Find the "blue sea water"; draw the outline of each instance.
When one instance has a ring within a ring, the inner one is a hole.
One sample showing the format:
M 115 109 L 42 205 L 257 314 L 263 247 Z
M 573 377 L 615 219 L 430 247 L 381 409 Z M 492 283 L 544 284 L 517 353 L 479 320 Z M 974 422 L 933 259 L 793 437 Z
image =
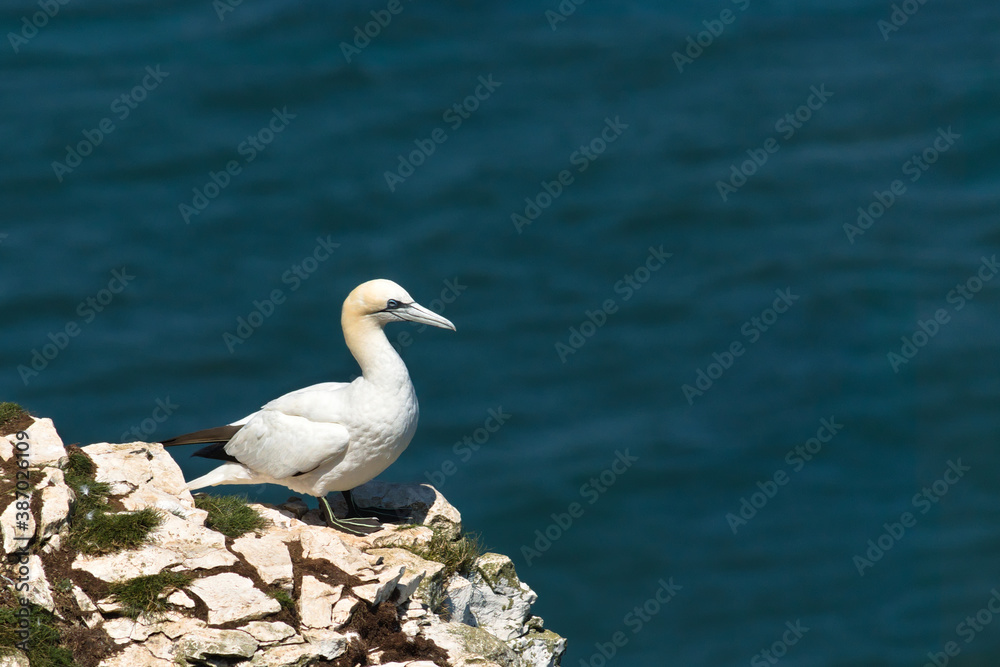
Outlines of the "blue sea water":
M 68 442 L 118 441 L 133 428 L 152 440 L 237 419 L 280 393 L 315 382 L 351 379 L 358 372 L 340 337 L 339 308 L 350 288 L 372 277 L 392 278 L 456 323 L 458 332 L 390 326 L 417 387 L 423 414 L 414 443 L 383 478 L 405 482 L 433 479 L 490 548 L 510 555 L 539 598 L 535 611 L 570 642 L 564 665 L 922 665 L 950 650 L 949 665 L 1000 664 L 1000 621 L 989 605 L 1000 586 L 1000 493 L 997 252 L 1000 139 L 1000 6 L 987 0 L 903 2 L 722 0 L 710 3 L 348 2 L 329 5 L 245 0 L 126 3 L 68 1 L 50 18 L 33 2 L 3 2 L 0 275 L 2 396 L 52 418 Z M 287 497 L 283 489 L 229 487 L 269 502 Z M 189 477 L 207 469 L 186 450 L 177 457 Z M 493 409 L 510 415 L 488 439 L 482 431 Z

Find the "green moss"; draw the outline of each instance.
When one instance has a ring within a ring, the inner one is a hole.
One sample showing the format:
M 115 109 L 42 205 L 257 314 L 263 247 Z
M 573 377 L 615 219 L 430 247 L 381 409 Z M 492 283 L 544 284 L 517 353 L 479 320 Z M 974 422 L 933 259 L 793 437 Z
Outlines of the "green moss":
M 53 614 L 40 607 L 31 604 L 27 609 L 28 630 L 30 634 L 25 652 L 32 667 L 76 667 L 70 650 L 61 646 L 62 638 L 56 626 L 57 620 Z M 20 628 L 20 619 L 16 614 L 22 610 L 18 608 L 0 608 L 0 652 L 13 650 L 22 639 L 16 634 Z
M 167 603 L 164 597 L 174 590 L 187 586 L 194 579 L 190 574 L 166 571 L 151 575 L 137 577 L 129 580 L 112 584 L 109 588 L 109 594 L 115 601 L 121 605 L 123 614 L 134 619 L 143 614 L 153 616 L 167 609 Z
M 264 529 L 269 522 L 254 509 L 248 506 L 248 499 L 244 496 L 217 496 L 206 494 L 199 494 L 195 499 L 195 504 L 197 508 L 207 511 L 208 515 L 205 526 L 232 538 L 237 538 L 249 532 Z
M 160 511 L 154 508 L 148 507 L 134 512 L 109 513 L 100 508 L 75 517 L 71 523 L 70 542 L 75 549 L 88 554 L 103 554 L 137 548 L 146 542 L 150 533 L 162 523 L 163 517 Z
M 267 592 L 267 595 L 278 601 L 283 609 L 294 612 L 295 605 L 294 600 L 290 594 L 285 589 L 277 588 Z
M 446 582 L 453 574 L 468 575 L 473 571 L 474 563 L 481 556 L 483 549 L 478 535 L 464 534 L 456 539 L 450 539 L 447 533 L 435 529 L 431 539 L 427 544 L 399 545 L 424 559 L 442 563 L 445 567 L 441 574 L 442 580 Z
M 0 402 L 0 434 L 4 435 L 8 435 L 24 428 L 32 422 L 31 418 L 21 406 L 15 403 L 9 402 Z

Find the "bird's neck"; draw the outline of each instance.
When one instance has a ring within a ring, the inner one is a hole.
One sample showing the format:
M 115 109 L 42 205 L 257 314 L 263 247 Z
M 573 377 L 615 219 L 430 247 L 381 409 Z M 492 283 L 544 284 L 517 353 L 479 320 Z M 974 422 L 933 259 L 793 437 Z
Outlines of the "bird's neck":
M 382 328 L 374 323 L 362 320 L 344 327 L 345 342 L 361 368 L 364 379 L 376 385 L 396 388 L 409 383 L 410 379 L 405 364 L 397 352 L 389 342 Z

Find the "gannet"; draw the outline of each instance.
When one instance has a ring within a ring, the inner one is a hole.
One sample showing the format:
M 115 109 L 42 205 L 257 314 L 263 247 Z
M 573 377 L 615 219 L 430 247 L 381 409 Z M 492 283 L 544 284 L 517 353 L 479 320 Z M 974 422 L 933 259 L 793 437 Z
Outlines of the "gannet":
M 346 345 L 360 366 L 362 375 L 349 383 L 326 382 L 295 390 L 265 404 L 260 410 L 228 425 L 202 430 L 162 441 L 164 446 L 212 442 L 194 455 L 227 461 L 209 473 L 186 484 L 189 490 L 215 485 L 268 483 L 282 485 L 299 493 L 317 496 L 327 525 L 354 534 L 367 534 L 380 529 L 380 522 L 402 518 L 399 512 L 356 506 L 350 490 L 376 477 L 397 459 L 411 441 L 418 423 L 418 401 L 405 364 L 388 340 L 382 328 L 392 321 L 410 321 L 455 330 L 453 322 L 416 303 L 404 289 L 390 280 L 376 279 L 357 286 L 343 302 L 341 322 Z M 345 519 L 335 517 L 325 496 L 332 491 L 341 491 L 349 508 Z

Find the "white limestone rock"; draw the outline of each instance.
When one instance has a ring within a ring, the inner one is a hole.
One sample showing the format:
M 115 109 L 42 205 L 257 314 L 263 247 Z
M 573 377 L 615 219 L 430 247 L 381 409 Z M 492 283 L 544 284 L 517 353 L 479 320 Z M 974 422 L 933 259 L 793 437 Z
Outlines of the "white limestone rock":
M 196 606 L 195 602 L 181 590 L 176 590 L 165 599 L 168 603 L 185 608 L 192 609 Z
M 208 625 L 217 625 L 236 621 L 255 620 L 278 612 L 281 608 L 279 602 L 256 588 L 251 580 L 235 573 L 227 572 L 194 580 L 188 587 L 188 592 L 200 598 L 208 608 Z
M 96 443 L 83 448 L 97 466 L 96 480 L 111 485 L 113 495 L 123 495 L 122 504 L 129 510 L 150 506 L 159 507 L 168 512 L 176 511 L 185 515 L 193 513 L 198 516 L 205 516 L 196 509 L 180 468 L 160 443 Z
M 369 550 L 369 554 L 382 558 L 388 568 L 403 567 L 403 573 L 396 584 L 396 588 L 399 592 L 398 603 L 404 602 L 412 596 L 425 578 L 432 579 L 444 569 L 444 564 L 424 559 L 408 550 L 399 548 L 380 548 Z
M 177 643 L 175 654 L 175 661 L 179 663 L 190 660 L 207 661 L 209 657 L 224 658 L 251 658 L 257 652 L 258 642 L 247 633 L 240 630 L 229 630 L 206 628 L 185 635 Z
M 26 655 L 17 649 L 9 649 L 9 651 L 0 652 L 0 667 L 31 667 L 30 663 Z
M 295 637 L 296 633 L 295 629 L 291 626 L 283 622 L 275 622 L 252 621 L 239 629 L 248 633 L 262 645 L 268 645 L 280 642 Z
M 29 540 L 36 534 L 37 524 L 34 517 L 34 513 L 29 510 L 18 509 L 17 502 L 28 502 L 30 507 L 30 501 L 14 498 L 0 515 L 0 532 L 2 532 L 2 544 L 4 554 L 11 554 L 27 544 Z M 26 519 L 22 513 L 20 518 L 26 529 L 18 528 L 18 513 L 28 511 Z M 34 471 L 32 475 L 38 475 Z
M 344 586 L 332 586 L 310 575 L 303 575 L 297 608 L 300 621 L 303 626 L 314 628 L 324 628 L 331 625 L 333 607 L 342 597 Z
M 236 539 L 231 546 L 233 551 L 241 555 L 257 572 L 265 584 L 279 586 L 290 592 L 293 587 L 293 566 L 288 549 L 284 542 L 277 535 L 265 535 L 259 538 L 253 535 L 246 535 Z
M 39 535 L 41 541 L 46 541 L 60 532 L 66 525 L 69 515 L 72 492 L 66 484 L 63 471 L 54 467 L 44 468 L 44 477 L 37 487 L 41 492 L 41 501 Z
M 78 555 L 71 568 L 85 570 L 101 580 L 110 582 L 158 573 L 163 570 L 179 565 L 185 570 L 208 569 L 236 564 L 237 558 L 226 548 L 224 535 L 171 514 L 163 514 L 163 523 L 155 530 L 150 533 L 150 544 L 139 549 L 97 556 Z
M 171 661 L 156 657 L 147 649 L 143 645 L 131 644 L 125 648 L 125 649 L 102 661 L 98 667 L 175 667 Z
M 24 592 L 18 592 L 18 596 L 25 596 L 28 601 L 46 609 L 51 612 L 55 610 L 55 606 L 51 588 L 45 574 L 41 558 L 35 554 L 28 556 L 26 565 L 28 572 L 27 576 L 28 590 Z M 18 575 L 19 582 L 22 575 L 19 570 Z
M 32 467 L 53 466 L 62 466 L 68 459 L 62 439 L 58 434 L 51 419 L 37 419 L 26 430 L 30 446 L 28 459 Z M 15 433 L 7 438 L 12 442 L 17 442 Z

